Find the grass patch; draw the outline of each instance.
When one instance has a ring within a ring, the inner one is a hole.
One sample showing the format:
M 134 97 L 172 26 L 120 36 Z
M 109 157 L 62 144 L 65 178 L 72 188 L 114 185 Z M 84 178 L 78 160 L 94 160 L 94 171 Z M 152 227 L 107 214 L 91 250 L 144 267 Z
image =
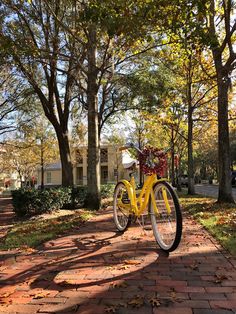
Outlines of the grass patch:
M 27 221 L 22 221 L 15 224 L 0 241 L 0 250 L 6 250 L 16 248 L 34 248 L 43 243 L 56 237 L 64 234 L 72 229 L 77 227 L 92 217 L 93 215 L 91 212 L 83 210 L 74 213 L 70 215 L 61 216 L 52 218 L 41 218 L 40 220 L 36 219 Z
M 234 256 L 236 256 L 236 205 L 232 204 L 220 204 L 216 203 L 215 199 L 199 196 L 201 195 L 192 196 L 188 196 L 181 193 L 180 198 L 181 205 L 184 211 L 187 211 L 205 227 L 221 244 L 225 248 Z

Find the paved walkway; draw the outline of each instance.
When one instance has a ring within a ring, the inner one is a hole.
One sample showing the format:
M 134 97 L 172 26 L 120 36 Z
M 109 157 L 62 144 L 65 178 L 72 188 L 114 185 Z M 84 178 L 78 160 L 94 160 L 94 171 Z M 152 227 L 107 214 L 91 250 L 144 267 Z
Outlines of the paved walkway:
M 179 249 L 167 256 L 157 248 L 150 231 L 144 232 L 139 225 L 135 225 L 122 235 L 116 234 L 110 210 L 105 210 L 81 227 L 71 231 L 68 235 L 49 242 L 35 252 L 20 253 L 14 252 L 0 252 L 0 314 L 28 313 L 85 314 L 114 313 L 127 314 L 137 313 L 154 314 L 172 313 L 177 314 L 217 314 L 236 313 L 236 260 L 226 254 L 201 227 L 189 218 L 185 217 L 183 240 Z M 0 211 L 2 205 L 0 199 Z
M 196 185 L 195 186 L 195 192 L 202 195 L 207 196 L 213 197 L 216 198 L 218 197 L 218 192 L 219 186 L 214 184 L 208 185 L 210 184 L 198 184 Z M 232 194 L 235 200 L 236 200 L 236 187 L 232 187 Z

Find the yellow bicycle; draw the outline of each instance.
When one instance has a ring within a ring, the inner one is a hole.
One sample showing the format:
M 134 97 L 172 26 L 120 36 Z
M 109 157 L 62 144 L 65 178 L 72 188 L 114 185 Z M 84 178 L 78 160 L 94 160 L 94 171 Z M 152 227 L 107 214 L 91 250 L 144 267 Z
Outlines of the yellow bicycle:
M 147 175 L 141 191 L 137 192 L 135 180 L 133 171 L 130 175 L 130 181 L 126 180 L 122 180 L 118 182 L 114 190 L 113 211 L 114 222 L 119 231 L 124 232 L 130 225 L 133 218 L 138 218 L 145 213 L 147 208 L 149 214 L 155 239 L 161 249 L 167 252 L 171 252 L 177 248 L 180 242 L 182 233 L 182 216 L 180 206 L 177 195 L 170 184 L 165 179 L 160 177 L 158 170 L 163 170 L 164 164 L 166 159 L 164 158 L 165 154 L 156 151 L 152 149 L 148 149 L 141 151 L 131 143 L 120 149 L 122 150 L 132 148 L 138 152 L 140 160 L 143 160 L 141 164 L 143 172 Z

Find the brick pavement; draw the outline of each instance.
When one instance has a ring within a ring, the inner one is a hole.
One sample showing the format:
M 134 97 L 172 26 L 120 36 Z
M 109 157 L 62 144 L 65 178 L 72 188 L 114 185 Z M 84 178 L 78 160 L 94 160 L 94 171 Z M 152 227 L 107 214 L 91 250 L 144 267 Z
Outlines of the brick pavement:
M 113 313 L 128 314 L 136 313 L 155 314 L 217 314 L 236 313 L 236 260 L 224 251 L 198 224 L 186 216 L 184 222 L 183 239 L 179 248 L 168 256 L 159 250 L 153 240 L 152 231 L 145 231 L 137 224 L 132 225 L 130 229 L 122 235 L 116 233 L 112 218 L 111 210 L 106 210 L 99 213 L 83 226 L 73 230 L 68 235 L 46 243 L 35 252 L 22 253 L 15 251 L 0 252 L 0 314 L 28 313 L 85 314 Z M 3 208 L 3 203 L 0 199 L 0 212 Z M 5 201 L 4 207 L 8 206 Z

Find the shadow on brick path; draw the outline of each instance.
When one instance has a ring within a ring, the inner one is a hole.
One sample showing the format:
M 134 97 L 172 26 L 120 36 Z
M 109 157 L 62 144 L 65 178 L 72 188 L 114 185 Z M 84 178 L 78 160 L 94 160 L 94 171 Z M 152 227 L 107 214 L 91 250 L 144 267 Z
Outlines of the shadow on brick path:
M 201 313 L 223 314 L 236 312 L 236 261 L 221 248 L 208 234 L 205 230 L 189 217 L 184 218 L 184 226 L 183 239 L 179 248 L 169 255 L 162 252 L 155 243 L 151 231 L 144 231 L 138 224 L 133 224 L 128 231 L 123 234 L 115 232 L 111 209 L 99 213 L 83 226 L 73 230 L 66 236 L 47 242 L 32 254 L 20 254 L 0 259 L 0 295 L 1 299 L 0 313 L 33 313 L 49 313 L 64 314 L 81 313 L 85 314 L 114 313 L 143 313 L 147 314 L 178 313 Z

